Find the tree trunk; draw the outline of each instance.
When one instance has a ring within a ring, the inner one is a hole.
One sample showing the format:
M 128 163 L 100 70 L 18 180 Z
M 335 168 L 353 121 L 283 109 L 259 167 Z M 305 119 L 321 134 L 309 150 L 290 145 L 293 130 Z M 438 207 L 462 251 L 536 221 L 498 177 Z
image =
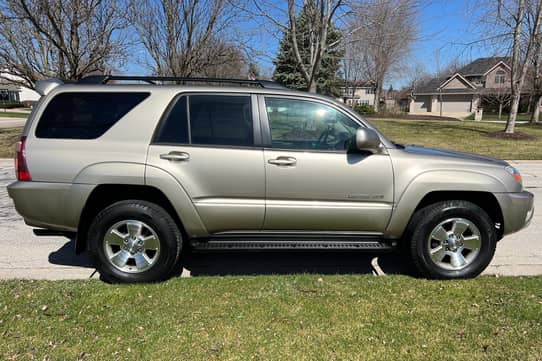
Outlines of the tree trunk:
M 520 92 L 518 91 L 513 94 L 511 103 L 510 112 L 507 121 L 505 129 L 506 134 L 507 133 L 514 133 L 515 128 L 515 124 L 519 107 L 520 99 Z
M 315 80 L 314 77 L 310 83 L 308 90 L 311 93 L 317 93 L 317 85 L 316 78 Z
M 378 84 L 375 88 L 375 96 L 373 109 L 375 113 L 378 113 L 380 109 L 380 105 L 379 103 L 381 91 L 381 86 L 379 85 Z
M 502 118 L 502 112 L 503 104 L 501 103 L 499 103 L 499 107 L 498 120 L 501 120 Z
M 542 107 L 542 95 L 536 95 L 535 100 L 533 107 L 531 116 L 530 123 L 535 124 L 539 122 L 540 110 L 541 105 Z

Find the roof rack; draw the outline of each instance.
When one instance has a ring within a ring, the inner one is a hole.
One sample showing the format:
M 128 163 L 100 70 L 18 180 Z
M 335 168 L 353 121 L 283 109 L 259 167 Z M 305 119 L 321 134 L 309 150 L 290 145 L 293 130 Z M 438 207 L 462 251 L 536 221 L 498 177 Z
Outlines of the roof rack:
M 285 89 L 284 86 L 275 82 L 266 80 L 231 79 L 225 78 L 200 78 L 159 76 L 127 76 L 105 75 L 93 75 L 82 78 L 77 82 L 80 84 L 106 84 L 111 81 L 141 81 L 150 84 L 156 84 L 156 82 L 174 82 L 178 84 L 184 84 L 193 82 L 204 83 L 234 84 L 241 85 L 248 85 L 257 86 L 270 89 Z

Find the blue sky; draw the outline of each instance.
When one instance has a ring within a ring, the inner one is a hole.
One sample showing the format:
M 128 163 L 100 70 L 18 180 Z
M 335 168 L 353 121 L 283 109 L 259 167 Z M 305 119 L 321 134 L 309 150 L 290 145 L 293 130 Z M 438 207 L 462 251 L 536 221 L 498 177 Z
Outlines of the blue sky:
M 465 45 L 480 38 L 476 21 L 478 15 L 472 12 L 475 8 L 473 0 L 435 0 L 423 10 L 420 16 L 421 39 L 415 46 L 414 54 L 419 62 L 424 64 L 430 73 L 437 73 L 437 55 L 441 68 L 453 61 L 467 62 L 483 56 L 490 56 L 495 54 L 488 54 L 488 50 L 479 44 L 469 46 Z
M 411 58 L 407 59 L 406 65 L 422 64 L 426 71 L 431 74 L 437 73 L 437 67 L 443 68 L 451 62 L 468 62 L 480 57 L 496 55 L 491 53 L 486 49 L 478 44 L 472 45 L 465 45 L 479 39 L 480 35 L 475 20 L 478 14 L 473 14 L 472 9 L 476 10 L 475 0 L 425 0 L 431 3 L 423 8 L 420 14 L 420 39 L 414 46 L 414 50 Z M 263 75 L 272 72 L 272 59 L 278 48 L 278 37 L 267 34 L 259 34 L 250 41 L 250 46 L 257 48 L 268 55 L 255 59 L 262 69 Z M 148 69 L 139 64 L 127 64 L 125 71 L 131 74 L 143 74 L 148 73 Z M 396 88 L 406 85 L 408 74 L 404 74 L 389 80 L 387 86 L 391 84 Z M 254 23 L 240 24 L 241 30 L 249 30 L 259 26 Z M 137 56 L 141 58 L 143 51 Z

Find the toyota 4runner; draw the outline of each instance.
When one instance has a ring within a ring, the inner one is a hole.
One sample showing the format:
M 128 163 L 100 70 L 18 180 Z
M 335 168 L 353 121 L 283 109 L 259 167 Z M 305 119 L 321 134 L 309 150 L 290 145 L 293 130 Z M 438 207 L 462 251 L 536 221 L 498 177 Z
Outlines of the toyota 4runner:
M 74 239 L 76 252 L 89 250 L 103 279 L 113 282 L 144 282 L 164 280 L 179 268 L 180 253 L 188 246 L 197 250 L 271 250 L 280 249 L 373 250 L 382 251 L 398 248 L 408 253 L 420 273 L 427 278 L 464 278 L 478 276 L 491 261 L 498 240 L 527 226 L 533 215 L 533 195 L 523 190 L 521 174 L 506 162 L 483 156 L 395 144 L 347 107 L 320 95 L 288 90 L 272 82 L 234 80 L 104 76 L 85 78 L 71 85 L 58 80 L 39 81 L 36 88 L 43 96 L 33 110 L 17 145 L 16 166 L 17 181 L 7 187 L 18 211 L 38 235 L 64 235 Z

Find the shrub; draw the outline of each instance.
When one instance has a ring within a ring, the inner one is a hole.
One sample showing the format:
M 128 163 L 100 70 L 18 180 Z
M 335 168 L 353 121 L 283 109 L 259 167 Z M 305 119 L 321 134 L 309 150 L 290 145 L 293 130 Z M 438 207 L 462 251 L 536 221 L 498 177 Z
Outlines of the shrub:
M 8 102 L 0 102 L 0 108 L 4 109 L 23 108 L 24 106 L 24 104 L 20 102 L 16 102 L 10 101 Z
M 365 115 L 369 115 L 374 114 L 374 110 L 373 106 L 369 105 L 357 105 L 353 107 L 353 110 L 360 114 Z

